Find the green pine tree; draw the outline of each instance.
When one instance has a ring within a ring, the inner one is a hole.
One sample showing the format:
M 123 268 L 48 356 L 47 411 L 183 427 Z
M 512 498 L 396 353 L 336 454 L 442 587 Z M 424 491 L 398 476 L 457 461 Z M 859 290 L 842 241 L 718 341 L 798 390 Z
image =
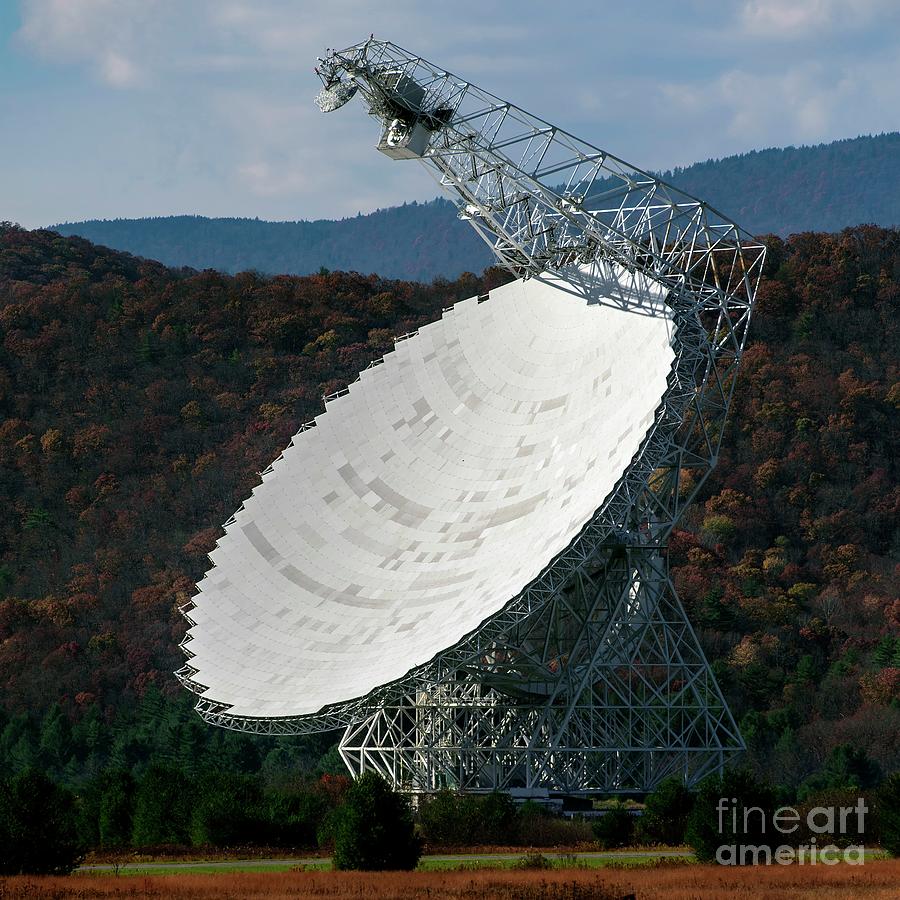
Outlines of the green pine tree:
M 410 870 L 415 868 L 421 855 L 421 842 L 415 833 L 411 809 L 407 799 L 395 791 L 379 776 L 372 772 L 366 772 L 357 779 L 348 791 L 344 804 L 339 808 L 334 827 L 334 851 L 333 864 L 336 869 L 381 870 Z

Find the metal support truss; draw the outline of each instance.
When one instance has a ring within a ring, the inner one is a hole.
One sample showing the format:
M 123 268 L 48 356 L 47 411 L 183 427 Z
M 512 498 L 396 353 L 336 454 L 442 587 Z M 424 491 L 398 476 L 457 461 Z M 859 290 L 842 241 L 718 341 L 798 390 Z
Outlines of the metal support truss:
M 338 95 L 341 104 L 357 93 L 383 129 L 379 149 L 395 158 L 419 158 L 458 204 L 460 217 L 466 219 L 492 247 L 499 261 L 520 277 L 565 270 L 574 263 L 608 259 L 637 269 L 676 290 L 687 288 L 699 305 L 717 309 L 727 294 L 734 305 L 742 294 L 745 310 L 752 299 L 762 248 L 742 234 L 738 226 L 705 204 L 655 177 L 391 43 L 372 39 L 342 51 L 331 51 L 317 69 L 328 97 Z
M 275 719 L 231 716 L 227 706 L 205 698 L 189 662 L 178 676 L 201 697 L 196 708 L 207 721 L 247 733 L 296 734 L 346 727 L 340 751 L 352 772 L 375 768 L 400 787 L 426 792 L 450 785 L 470 790 L 521 788 L 571 792 L 646 791 L 672 773 L 694 783 L 744 746 L 666 571 L 666 544 L 669 534 L 716 461 L 764 257 L 764 247 L 707 204 L 391 43 L 372 39 L 320 59 L 320 108 L 330 112 L 357 94 L 382 129 L 378 149 L 394 159 L 419 159 L 456 201 L 460 213 L 492 247 L 500 263 L 519 277 L 561 276 L 572 290 L 596 300 L 598 283 L 623 269 L 663 286 L 673 316 L 675 361 L 653 423 L 631 464 L 579 535 L 518 595 L 459 642 L 397 681 L 310 715 Z
M 462 670 L 379 708 L 369 719 L 346 730 L 339 750 L 354 775 L 371 768 L 395 784 L 413 792 L 430 792 L 444 788 L 480 791 L 519 789 L 568 793 L 647 792 L 666 777 L 678 776 L 691 784 L 720 767 L 743 743 L 670 581 L 664 559 L 653 549 L 619 546 L 606 552 L 606 564 L 591 576 L 580 576 L 539 614 L 519 626 L 515 639 L 518 655 L 507 647 L 493 651 L 495 670 L 504 662 L 503 674 L 488 677 Z

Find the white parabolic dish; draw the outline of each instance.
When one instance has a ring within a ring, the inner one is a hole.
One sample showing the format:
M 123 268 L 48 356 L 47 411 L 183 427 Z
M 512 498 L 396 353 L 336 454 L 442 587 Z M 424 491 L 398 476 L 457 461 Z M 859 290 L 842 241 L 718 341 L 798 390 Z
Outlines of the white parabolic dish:
M 466 299 L 385 356 L 382 364 L 365 370 L 347 394 L 330 401 L 314 427 L 299 433 L 230 523 L 210 558 L 214 565 L 199 585 L 187 647 L 202 697 L 225 705 L 231 717 L 287 717 L 314 713 L 329 705 L 356 698 L 399 678 L 461 639 L 523 591 L 580 532 L 629 467 L 660 407 L 674 359 L 672 314 L 664 301 L 665 290 L 650 279 L 610 267 L 591 300 L 553 276 L 516 281 L 492 291 L 488 300 Z

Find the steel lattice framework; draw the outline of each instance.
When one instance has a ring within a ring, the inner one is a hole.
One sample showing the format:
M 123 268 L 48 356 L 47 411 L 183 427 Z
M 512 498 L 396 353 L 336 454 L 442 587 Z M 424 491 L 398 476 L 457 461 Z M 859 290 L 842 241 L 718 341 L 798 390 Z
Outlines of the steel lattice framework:
M 631 465 L 577 538 L 522 592 L 462 640 L 394 682 L 306 717 L 258 718 L 229 716 L 228 708 L 201 698 L 196 708 L 208 722 L 251 733 L 294 734 L 345 727 L 340 753 L 353 772 L 374 768 L 405 789 L 428 792 L 450 785 L 470 790 L 522 788 L 569 792 L 646 791 L 671 774 L 695 782 L 745 746 L 668 576 L 667 536 L 715 463 L 764 258 L 765 248 L 705 203 L 387 41 L 370 40 L 320 59 L 320 107 L 328 112 L 358 94 L 383 129 L 378 148 L 391 157 L 420 159 L 457 202 L 460 213 L 492 247 L 499 261 L 518 277 L 562 276 L 573 290 L 590 293 L 592 275 L 616 266 L 648 277 L 665 288 L 675 324 L 675 361 L 653 423 Z M 186 686 L 202 694 L 189 663 L 179 674 Z

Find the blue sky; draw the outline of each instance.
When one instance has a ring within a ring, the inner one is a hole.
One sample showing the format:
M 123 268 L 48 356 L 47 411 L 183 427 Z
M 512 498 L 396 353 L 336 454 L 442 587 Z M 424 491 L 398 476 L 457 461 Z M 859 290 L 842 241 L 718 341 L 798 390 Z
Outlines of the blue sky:
M 357 104 L 323 117 L 311 102 L 319 86 L 312 69 L 325 47 L 345 47 L 375 32 L 642 167 L 659 169 L 769 146 L 808 143 L 900 129 L 900 2 L 893 0 L 647 0 L 639 3 L 455 0 L 451 3 L 278 0 L 0 0 L 0 217 L 32 227 L 68 220 L 190 213 L 284 219 L 338 217 L 435 195 L 434 183 L 417 164 L 389 161 L 372 149 L 376 127 Z

